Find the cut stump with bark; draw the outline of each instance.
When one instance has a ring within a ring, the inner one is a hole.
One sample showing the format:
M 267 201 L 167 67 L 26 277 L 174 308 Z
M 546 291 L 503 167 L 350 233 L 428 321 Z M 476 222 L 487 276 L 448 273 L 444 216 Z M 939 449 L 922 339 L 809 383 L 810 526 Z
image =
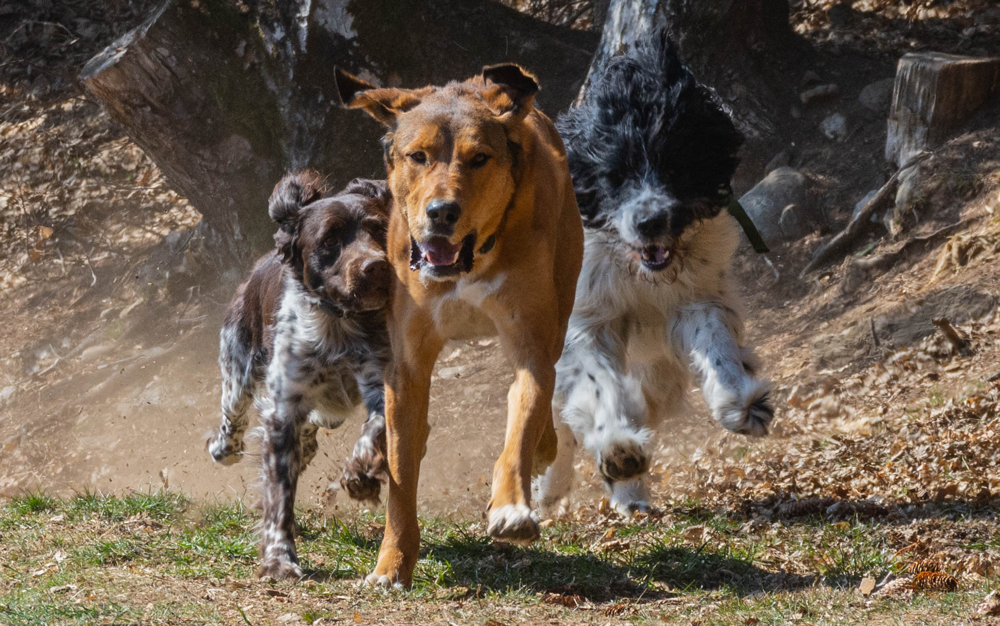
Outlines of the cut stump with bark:
M 889 162 L 900 165 L 921 151 L 934 148 L 949 137 L 952 132 L 986 103 L 1000 95 L 1000 58 L 978 58 L 934 52 L 921 52 L 904 55 L 898 63 L 892 104 L 889 117 L 885 156 Z

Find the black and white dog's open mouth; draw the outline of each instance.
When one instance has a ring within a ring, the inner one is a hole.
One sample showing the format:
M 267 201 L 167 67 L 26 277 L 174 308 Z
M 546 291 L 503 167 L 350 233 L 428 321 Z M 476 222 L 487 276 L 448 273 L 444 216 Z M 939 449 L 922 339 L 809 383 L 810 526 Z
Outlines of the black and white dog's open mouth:
M 476 233 L 471 233 L 462 240 L 461 244 L 454 244 L 444 237 L 431 237 L 420 245 L 411 236 L 411 245 L 410 268 L 414 271 L 420 271 L 421 276 L 437 280 L 447 280 L 471 271 L 473 266 L 476 237 Z
M 642 266 L 651 271 L 658 271 L 666 268 L 672 262 L 673 258 L 672 250 L 662 246 L 653 245 L 646 246 L 636 250 L 638 252 Z

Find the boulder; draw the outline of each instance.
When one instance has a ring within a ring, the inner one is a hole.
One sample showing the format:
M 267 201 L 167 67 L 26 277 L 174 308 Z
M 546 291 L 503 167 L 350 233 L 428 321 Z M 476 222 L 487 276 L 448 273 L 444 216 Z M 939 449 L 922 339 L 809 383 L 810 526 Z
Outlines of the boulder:
M 834 113 L 824 119 L 820 125 L 821 132 L 829 139 L 839 142 L 843 142 L 846 138 L 848 134 L 848 130 L 847 119 L 841 113 Z
M 806 176 L 789 167 L 779 167 L 770 173 L 746 194 L 740 198 L 740 202 L 767 243 L 771 243 L 788 240 L 807 232 L 820 222 L 811 201 Z M 782 226 L 783 215 L 786 226 L 794 233 L 786 234 Z M 795 206 L 790 215 L 784 215 L 790 206 Z
M 866 109 L 874 113 L 882 115 L 888 114 L 892 101 L 895 78 L 890 77 L 870 84 L 863 88 L 858 99 L 860 104 Z

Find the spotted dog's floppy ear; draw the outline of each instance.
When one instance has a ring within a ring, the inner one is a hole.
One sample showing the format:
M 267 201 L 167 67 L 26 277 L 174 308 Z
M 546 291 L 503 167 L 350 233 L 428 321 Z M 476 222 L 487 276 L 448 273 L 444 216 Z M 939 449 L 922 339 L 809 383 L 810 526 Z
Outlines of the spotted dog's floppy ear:
M 270 197 L 268 211 L 269 215 L 280 227 L 274 236 L 276 246 L 283 261 L 287 262 L 294 257 L 297 250 L 301 212 L 304 206 L 320 198 L 327 190 L 324 178 L 314 171 L 306 170 L 285 175 L 275 187 Z
M 338 94 L 342 105 L 348 108 L 361 108 L 378 121 L 387 126 L 393 126 L 399 115 L 416 107 L 424 96 L 431 92 L 431 88 L 416 90 L 389 88 L 379 88 L 339 68 L 335 68 L 334 76 Z
M 540 90 L 537 80 L 534 76 L 516 64 L 499 64 L 484 67 L 482 71 L 482 77 L 488 88 L 482 93 L 483 100 L 494 114 L 504 120 L 522 119 L 531 111 L 535 94 Z

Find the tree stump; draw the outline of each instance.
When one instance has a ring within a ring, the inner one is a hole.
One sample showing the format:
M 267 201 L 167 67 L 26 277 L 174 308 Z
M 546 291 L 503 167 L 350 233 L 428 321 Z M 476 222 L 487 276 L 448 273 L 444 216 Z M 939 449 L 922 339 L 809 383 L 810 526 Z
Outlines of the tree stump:
M 487 0 L 405 0 L 245 2 L 241 0 L 166 0 L 146 21 L 87 63 L 80 76 L 83 85 L 163 171 L 170 185 L 198 208 L 214 237 L 213 252 L 244 265 L 270 244 L 274 227 L 267 218 L 266 199 L 285 170 L 310 167 L 330 176 L 331 187 L 341 186 L 354 177 L 384 177 L 380 125 L 361 114 L 340 109 L 332 76 L 336 65 L 383 86 L 415 86 L 461 79 L 478 73 L 483 65 L 506 61 L 519 62 L 537 75 L 542 87 L 537 102 L 551 114 L 569 105 L 585 77 L 598 35 L 549 25 Z
M 1000 58 L 977 58 L 934 52 L 923 52 L 904 55 L 898 63 L 892 103 L 888 123 L 885 157 L 891 163 L 901 165 L 918 153 L 935 147 L 948 138 L 953 131 L 988 101 L 1000 94 Z

